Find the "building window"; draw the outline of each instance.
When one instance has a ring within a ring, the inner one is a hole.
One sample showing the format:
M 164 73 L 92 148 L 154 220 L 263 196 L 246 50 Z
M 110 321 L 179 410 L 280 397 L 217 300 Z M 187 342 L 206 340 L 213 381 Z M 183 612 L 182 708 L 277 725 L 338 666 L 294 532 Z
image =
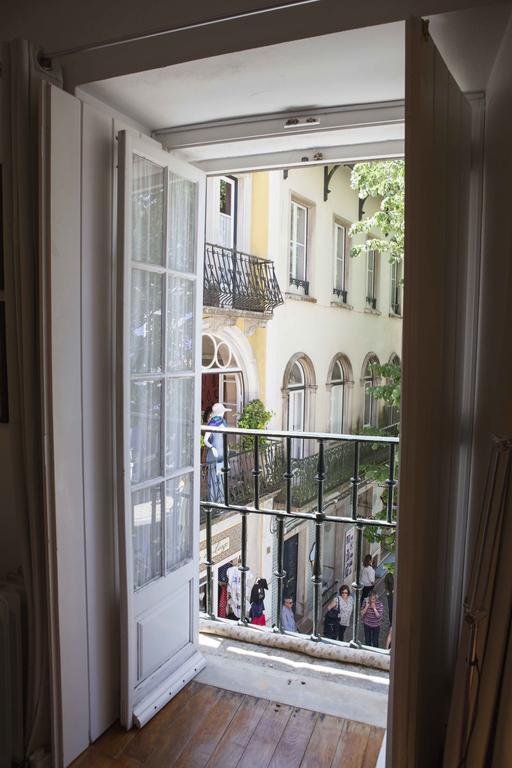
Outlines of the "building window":
M 388 426 L 397 425 L 400 419 L 400 409 L 398 405 L 388 404 L 386 408 L 387 414 Z M 389 364 L 394 366 L 401 367 L 401 363 L 400 359 L 397 354 L 394 353 L 389 360 Z M 390 384 L 392 383 L 392 379 L 388 378 L 387 383 Z
M 340 360 L 336 360 L 333 367 L 329 384 L 331 389 L 330 404 L 330 431 L 333 433 L 342 433 L 344 428 L 344 412 L 345 390 L 345 375 L 343 366 Z
M 402 314 L 402 261 L 396 261 L 391 264 L 391 289 L 390 308 L 392 313 L 398 315 Z
M 375 355 L 370 355 L 367 360 L 363 373 L 364 402 L 363 417 L 363 427 L 378 427 L 378 404 L 371 389 L 377 385 L 377 378 L 373 366 L 378 365 L 379 361 Z
M 303 289 L 305 295 L 309 295 L 308 266 L 308 249 L 307 245 L 308 235 L 308 216 L 309 212 L 306 206 L 292 199 L 291 204 L 290 235 L 289 274 L 289 284 Z
M 314 395 L 316 388 L 313 365 L 307 356 L 301 354 L 293 357 L 287 365 L 284 376 L 282 392 L 284 400 L 283 405 L 283 425 L 286 430 L 294 432 L 310 431 L 313 427 Z M 310 453 L 313 448 L 312 441 L 292 439 L 292 457 L 296 459 L 302 458 Z
M 334 283 L 333 292 L 343 304 L 347 302 L 347 295 L 346 272 L 347 266 L 346 262 L 347 244 L 347 230 L 345 226 L 336 222 L 334 228 Z
M 367 253 L 367 287 L 366 304 L 372 309 L 377 309 L 377 281 L 378 259 L 378 253 L 374 250 L 369 250 Z
M 237 179 L 233 177 L 221 177 L 219 180 L 219 191 L 217 209 L 217 233 L 216 244 L 220 245 L 227 248 L 236 248 L 236 211 L 237 189 Z
M 202 374 L 201 405 L 204 421 L 207 421 L 210 409 L 217 402 L 221 402 L 230 410 L 225 414 L 229 426 L 237 427 L 237 419 L 243 408 L 244 398 L 244 385 L 242 369 L 232 348 L 226 341 L 212 334 L 204 334 L 202 338 Z

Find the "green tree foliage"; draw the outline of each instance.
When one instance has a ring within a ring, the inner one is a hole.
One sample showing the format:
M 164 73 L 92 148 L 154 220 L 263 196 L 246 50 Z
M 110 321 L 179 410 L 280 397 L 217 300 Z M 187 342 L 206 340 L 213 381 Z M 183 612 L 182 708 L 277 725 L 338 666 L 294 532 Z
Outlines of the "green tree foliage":
M 254 399 L 246 404 L 238 421 L 238 427 L 246 429 L 252 429 L 265 430 L 273 415 L 271 411 L 266 410 L 262 401 L 258 399 Z M 250 436 L 242 438 L 242 447 L 247 450 L 252 448 L 254 444 L 254 439 Z M 265 444 L 265 440 L 260 437 L 259 444 L 261 446 Z
M 392 160 L 390 161 L 375 161 L 355 164 L 351 174 L 351 185 L 358 193 L 360 200 L 369 197 L 380 199 L 380 207 L 374 214 L 353 224 L 348 232 L 350 237 L 361 234 L 370 235 L 368 240 L 351 248 L 351 256 L 355 257 L 366 251 L 372 250 L 387 254 L 390 262 L 402 261 L 404 257 L 404 197 L 405 181 L 403 160 Z M 383 237 L 375 237 L 377 231 Z
M 401 368 L 399 364 L 391 362 L 380 365 L 376 364 L 372 365 L 372 370 L 382 383 L 371 388 L 371 392 L 375 398 L 384 402 L 385 404 L 398 410 L 400 406 L 401 378 Z

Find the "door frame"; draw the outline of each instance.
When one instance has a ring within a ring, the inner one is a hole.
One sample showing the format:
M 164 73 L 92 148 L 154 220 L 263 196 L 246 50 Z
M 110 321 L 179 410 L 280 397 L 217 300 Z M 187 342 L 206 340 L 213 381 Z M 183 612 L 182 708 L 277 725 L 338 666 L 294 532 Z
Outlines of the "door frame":
M 134 674 L 138 644 L 135 635 L 135 612 L 132 567 L 132 514 L 125 507 L 127 499 L 131 499 L 129 443 L 130 425 L 130 411 L 125 401 L 127 384 L 130 379 L 129 354 L 130 301 L 125 299 L 129 292 L 131 277 L 131 264 L 125 264 L 125 253 L 131 253 L 131 234 L 128 230 L 131 219 L 132 170 L 128 159 L 136 151 L 153 162 L 159 157 L 163 168 L 168 164 L 178 167 L 172 171 L 179 174 L 181 165 L 183 177 L 189 179 L 191 170 L 198 186 L 197 207 L 198 214 L 194 291 L 194 308 L 196 313 L 193 331 L 195 355 L 192 371 L 194 383 L 194 422 L 198 430 L 201 422 L 201 391 L 202 283 L 204 248 L 204 229 L 206 178 L 203 173 L 177 158 L 169 156 L 156 141 L 124 130 L 123 140 L 119 142 L 118 168 L 127 168 L 125 173 L 118 173 L 117 307 L 115 332 L 116 352 L 115 404 L 117 457 L 116 490 L 119 530 L 119 548 L 121 647 L 121 722 L 128 730 L 134 722 L 140 728 L 206 664 L 198 651 L 199 558 L 200 443 L 194 440 L 193 453 L 192 496 L 193 502 L 192 559 L 175 571 L 167 573 L 165 567 L 162 576 L 153 584 L 163 600 L 165 583 L 184 571 L 190 575 L 190 642 L 139 683 Z M 165 456 L 165 429 L 161 434 L 160 455 Z M 166 229 L 168 213 L 168 191 L 164 193 Z M 165 493 L 161 503 L 161 517 L 165 521 Z M 166 390 L 164 386 L 161 399 L 166 400 Z M 167 249 L 166 240 L 161 247 Z M 166 296 L 162 305 L 166 308 Z M 137 688 L 140 696 L 134 696 Z M 165 560 L 165 549 L 161 555 Z

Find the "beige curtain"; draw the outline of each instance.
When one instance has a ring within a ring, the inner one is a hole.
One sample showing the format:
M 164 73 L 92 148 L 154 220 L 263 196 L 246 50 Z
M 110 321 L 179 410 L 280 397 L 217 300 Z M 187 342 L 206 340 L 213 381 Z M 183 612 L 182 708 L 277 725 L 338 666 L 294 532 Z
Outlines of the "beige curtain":
M 5 211 L 5 284 L 7 319 L 7 341 L 11 446 L 16 508 L 22 540 L 23 573 L 28 605 L 28 661 L 25 718 L 25 748 L 27 757 L 38 747 L 49 746 L 50 736 L 49 714 L 50 710 L 48 668 L 48 636 L 45 563 L 45 543 L 42 468 L 41 400 L 39 357 L 37 239 L 37 113 L 36 84 L 31 64 L 31 52 L 27 42 L 18 41 L 2 46 L 2 102 Z
M 512 440 L 497 440 L 492 451 L 475 549 L 470 559 L 468 592 L 465 602 L 465 619 L 462 630 L 444 757 L 444 768 L 504 768 L 512 765 L 512 560 L 511 553 L 512 531 Z

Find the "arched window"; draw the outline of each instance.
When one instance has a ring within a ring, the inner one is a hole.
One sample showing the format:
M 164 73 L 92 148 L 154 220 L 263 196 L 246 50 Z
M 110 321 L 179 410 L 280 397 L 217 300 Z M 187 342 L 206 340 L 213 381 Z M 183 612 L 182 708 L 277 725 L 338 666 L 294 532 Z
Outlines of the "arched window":
M 388 404 L 387 407 L 388 425 L 390 426 L 398 424 L 400 419 L 400 409 L 398 405 Z M 393 353 L 389 360 L 389 364 L 394 366 L 401 367 L 401 363 L 400 359 L 396 353 Z M 388 383 L 391 384 L 393 379 L 388 379 Z
M 372 388 L 377 385 L 377 378 L 375 373 L 374 366 L 379 364 L 378 358 L 375 355 L 371 354 L 367 356 L 363 371 L 364 406 L 363 409 L 363 427 L 378 427 L 378 404 L 372 392 Z
M 293 357 L 286 367 L 282 390 L 284 399 L 283 408 L 283 425 L 286 430 L 299 432 L 311 430 L 313 426 L 312 421 L 312 414 L 313 410 L 311 399 L 312 394 L 316 389 L 313 365 L 307 356 L 299 354 Z M 298 440 L 292 440 L 293 458 L 301 458 L 310 447 L 304 445 L 304 441 Z
M 243 409 L 244 395 L 244 387 L 242 371 L 241 367 L 234 351 L 228 342 L 212 334 L 204 333 L 202 339 L 202 410 L 204 415 L 215 402 L 223 402 L 225 406 L 231 410 L 225 415 L 229 425 L 236 426 L 238 416 Z
M 305 403 L 306 385 L 305 374 L 303 366 L 299 360 L 296 360 L 291 369 L 288 381 L 288 422 L 287 429 L 293 431 L 304 431 L 305 423 Z
M 329 383 L 330 387 L 330 430 L 334 433 L 342 433 L 344 428 L 345 387 L 345 374 L 342 363 L 338 358 L 333 365 Z

